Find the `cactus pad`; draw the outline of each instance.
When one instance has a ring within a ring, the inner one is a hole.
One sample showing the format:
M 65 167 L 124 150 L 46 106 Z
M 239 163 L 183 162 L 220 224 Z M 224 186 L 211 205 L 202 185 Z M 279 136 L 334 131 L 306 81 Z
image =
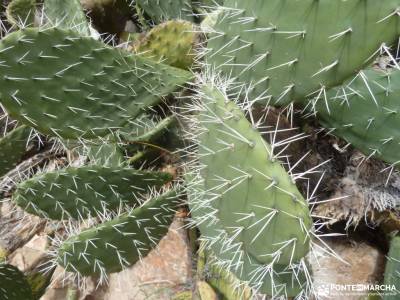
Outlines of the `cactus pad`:
M 264 0 L 242 1 L 236 0 L 225 0 L 223 10 L 215 27 L 215 33 L 211 35 L 208 47 L 210 51 L 207 55 L 208 62 L 227 75 L 235 79 L 239 85 L 245 83 L 253 100 L 284 105 L 292 101 L 300 101 L 310 94 L 317 94 L 326 89 L 339 85 L 361 69 L 372 60 L 383 43 L 389 45 L 397 40 L 399 31 L 398 12 L 400 0 L 386 0 L 380 1 L 370 0 L 328 1 L 304 0 L 300 1 Z
M 190 22 L 178 20 L 171 20 L 156 26 L 140 40 L 134 45 L 135 52 L 151 59 L 182 69 L 188 69 L 193 65 L 196 55 L 195 48 L 200 39 L 200 33 L 196 32 L 194 25 Z
M 73 29 L 84 35 L 88 35 L 90 32 L 89 26 L 86 17 L 79 0 L 71 0 L 67 1 L 63 0 L 45 0 L 43 5 L 44 9 L 44 13 L 46 17 L 50 20 L 52 24 L 57 26 L 58 28 Z
M 400 71 L 394 69 L 386 71 L 378 70 L 371 68 L 370 69 L 360 72 L 357 77 L 345 83 L 342 87 L 333 89 L 327 93 L 326 100 L 323 96 L 314 99 L 313 105 L 308 107 L 315 110 L 322 125 L 347 141 L 367 155 L 373 155 L 389 163 L 396 165 L 400 163 L 400 155 L 399 151 L 400 135 L 398 129 L 400 125 L 400 105 L 398 100 L 400 96 Z
M 193 21 L 193 14 L 191 2 L 190 0 L 137 0 L 136 2 L 139 7 L 150 17 L 153 22 L 157 23 L 161 23 L 164 21 L 172 19 L 181 19 L 191 21 Z
M 24 274 L 15 267 L 11 265 L 4 264 L 0 264 L 0 300 L 34 300 L 30 286 L 25 277 Z
M 19 184 L 13 196 L 15 203 L 30 213 L 41 216 L 57 220 L 68 218 L 82 219 L 116 209 L 122 204 L 136 205 L 140 204 L 141 195 L 145 194 L 155 187 L 159 187 L 172 179 L 170 174 L 166 173 L 138 171 L 133 169 L 113 167 L 90 166 L 75 168 L 71 167 L 57 171 L 37 175 L 30 179 Z
M 172 116 L 167 117 L 158 121 L 145 116 L 133 124 L 128 124 L 130 125 L 119 132 L 120 138 L 130 144 L 145 142 L 154 142 L 159 138 L 176 123 L 176 117 Z
M 12 117 L 35 128 L 42 133 L 65 138 L 92 138 L 105 135 L 123 126 L 127 121 L 136 117 L 148 107 L 158 103 L 161 97 L 168 95 L 191 77 L 190 73 L 154 62 L 107 46 L 96 40 L 80 36 L 76 32 L 54 29 L 26 29 L 7 35 L 0 43 L 0 84 L 2 88 L 0 96 L 3 105 Z
M 35 18 L 36 4 L 36 0 L 12 0 L 8 5 L 6 11 L 7 19 L 11 24 L 19 26 L 29 26 L 34 24 Z
M 396 235 L 391 242 L 386 264 L 384 278 L 384 284 L 391 287 L 395 286 L 396 290 L 389 293 L 383 296 L 383 300 L 395 300 L 399 298 L 400 292 L 400 237 Z
M 76 272 L 84 276 L 96 275 L 103 276 L 107 273 L 117 272 L 135 263 L 144 257 L 151 249 L 155 247 L 161 238 L 167 233 L 169 225 L 172 221 L 179 203 L 177 190 L 172 190 L 162 195 L 151 199 L 139 208 L 133 209 L 129 212 L 114 219 L 101 224 L 91 229 L 85 230 L 78 235 L 71 237 L 62 244 L 58 252 L 57 260 L 60 265 L 66 268 L 67 271 Z
M 219 90 L 206 85 L 200 92 L 201 98 L 198 104 L 199 115 L 198 120 L 199 134 L 196 138 L 198 145 L 198 166 L 193 168 L 194 172 L 188 174 L 190 195 L 189 202 L 194 220 L 214 254 L 228 265 L 238 278 L 258 288 L 262 292 L 271 294 L 274 290 L 274 284 L 286 285 L 287 293 L 297 294 L 301 289 L 293 278 L 297 273 L 299 281 L 303 274 L 288 271 L 296 264 L 303 260 L 309 251 L 309 236 L 312 224 L 308 205 L 280 163 L 272 158 L 271 148 L 262 138 L 260 134 L 247 120 L 235 103 L 226 101 L 226 96 Z M 268 268 L 277 272 L 268 272 Z
M 25 126 L 20 126 L 9 133 L 4 137 L 0 141 L 0 177 L 4 175 L 9 171 L 15 167 L 21 160 L 23 156 L 26 152 L 27 144 L 31 133 L 31 129 Z

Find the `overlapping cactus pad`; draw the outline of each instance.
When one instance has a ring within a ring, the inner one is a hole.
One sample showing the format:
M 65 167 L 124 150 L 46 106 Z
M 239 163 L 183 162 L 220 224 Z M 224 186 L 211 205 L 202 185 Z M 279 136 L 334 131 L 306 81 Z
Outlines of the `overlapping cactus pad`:
M 12 117 L 37 129 L 42 133 L 65 138 L 94 137 L 107 134 L 123 126 L 129 119 L 133 119 L 149 107 L 159 102 L 163 96 L 168 95 L 191 77 L 190 73 L 164 65 L 106 46 L 101 42 L 81 36 L 75 32 L 55 28 L 51 29 L 26 29 L 10 34 L 0 42 L 0 68 L 1 102 Z
M 253 100 L 258 97 L 261 101 L 284 105 L 294 100 L 301 100 L 307 96 L 340 84 L 351 75 L 356 73 L 372 60 L 379 52 L 380 46 L 385 43 L 388 45 L 397 40 L 399 31 L 398 12 L 400 0 L 385 0 L 379 1 L 371 0 L 361 1 L 357 0 L 337 1 L 324 0 L 320 1 L 310 0 L 295 1 L 269 0 L 242 1 L 238 0 L 227 0 L 223 3 L 226 8 L 220 16 L 215 28 L 215 32 L 210 38 L 208 47 L 210 51 L 207 56 L 208 62 L 227 75 L 237 79 L 237 83 L 245 83 Z
M 284 287 L 285 292 L 295 295 L 300 291 L 302 272 L 297 270 L 298 280 L 294 279 L 293 267 L 302 262 L 310 248 L 310 232 L 312 223 L 307 203 L 299 192 L 289 176 L 278 161 L 274 159 L 270 146 L 264 141 L 259 133 L 246 119 L 243 113 L 235 103 L 228 101 L 220 91 L 206 85 L 200 92 L 202 96 L 199 106 L 198 166 L 190 176 L 191 196 L 189 200 L 192 214 L 203 236 L 219 259 L 224 262 L 240 279 L 248 282 L 265 293 L 277 293 L 276 285 Z
M 317 98 L 310 104 L 309 108 L 316 111 L 322 125 L 327 128 L 332 130 L 333 133 L 343 138 L 354 146 L 362 151 L 367 155 L 373 155 L 382 159 L 387 162 L 397 165 L 400 161 L 400 154 L 399 150 L 400 136 L 399 130 L 400 118 L 399 113 L 400 105 L 399 101 L 400 93 L 400 70 L 391 69 L 384 71 L 371 68 L 370 69 L 360 72 L 358 76 L 345 84 L 341 87 L 330 90 L 325 96 L 321 96 Z
M 15 267 L 11 265 L 5 264 L 0 264 L 0 300 L 33 300 L 32 290 L 23 273 Z
M 94 228 L 82 231 L 79 235 L 71 237 L 62 244 L 58 252 L 57 262 L 61 265 L 65 267 L 67 271 L 75 272 L 85 276 L 95 275 L 100 276 L 104 276 L 108 273 L 118 272 L 140 260 L 148 254 L 148 252 L 156 246 L 161 238 L 165 235 L 179 205 L 179 189 L 173 189 L 160 196 L 152 198 L 139 208 L 133 209 L 131 211 L 112 220 L 101 224 Z
M 93 165 L 76 168 L 72 167 L 53 172 L 43 173 L 19 184 L 16 191 L 13 196 L 15 203 L 30 213 L 44 217 L 57 220 L 69 218 L 84 219 L 90 216 L 96 216 L 105 212 L 119 208 L 122 204 L 136 206 L 140 205 L 143 196 L 153 188 L 159 187 L 172 179 L 170 174 L 166 173 L 141 171 L 127 168 L 113 167 L 106 167 Z

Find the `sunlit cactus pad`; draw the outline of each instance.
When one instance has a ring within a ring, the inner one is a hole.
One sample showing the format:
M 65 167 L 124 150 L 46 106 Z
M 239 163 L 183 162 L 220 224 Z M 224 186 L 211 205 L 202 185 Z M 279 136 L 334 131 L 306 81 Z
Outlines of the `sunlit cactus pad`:
M 149 58 L 178 68 L 189 69 L 193 64 L 196 57 L 196 53 L 195 49 L 200 41 L 200 37 L 201 35 L 193 24 L 189 22 L 180 20 L 172 20 L 156 26 L 140 40 L 134 46 L 135 52 Z
M 2 103 L 12 117 L 37 129 L 42 133 L 65 138 L 93 137 L 105 135 L 123 126 L 129 119 L 133 119 L 149 107 L 159 102 L 161 98 L 175 90 L 190 78 L 190 73 L 151 61 L 105 45 L 100 41 L 81 36 L 75 32 L 55 28 L 51 29 L 26 29 L 10 34 L 0 42 L 0 81 L 1 91 L 0 98 Z
M 119 208 L 123 204 L 128 205 L 137 206 L 141 203 L 143 196 L 153 188 L 159 187 L 172 179 L 171 175 L 167 173 L 134 170 L 134 169 L 115 167 L 106 167 L 93 165 L 76 168 L 72 167 L 52 172 L 45 173 L 37 175 L 30 179 L 19 184 L 13 196 L 14 202 L 28 212 L 39 216 L 58 220 L 70 218 L 79 219 L 84 219 L 90 216 L 94 217 L 105 212 Z

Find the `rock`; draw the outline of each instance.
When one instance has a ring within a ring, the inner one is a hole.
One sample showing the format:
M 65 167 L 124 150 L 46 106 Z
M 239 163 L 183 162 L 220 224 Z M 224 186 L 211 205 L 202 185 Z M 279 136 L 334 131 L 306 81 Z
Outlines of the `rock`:
M 11 255 L 10 260 L 11 264 L 17 267 L 22 271 L 26 271 L 31 269 L 38 264 L 41 260 L 46 254 L 46 249 L 48 244 L 48 240 L 46 234 L 37 234 L 27 243 L 23 247 L 18 249 Z
M 119 273 L 111 274 L 109 278 L 109 287 L 104 291 L 100 290 L 93 294 L 94 299 L 109 300 L 119 299 L 130 300 L 149 300 L 147 299 L 167 300 L 171 299 L 174 294 L 185 285 L 190 284 L 192 280 L 191 267 L 191 252 L 188 242 L 186 230 L 182 229 L 183 223 L 181 220 L 176 220 L 171 226 L 168 234 L 161 241 L 158 247 L 153 251 L 139 263 Z
M 311 259 L 311 263 L 314 276 L 314 282 L 316 290 L 321 300 L 327 299 L 332 300 L 358 300 L 362 296 L 366 296 L 368 292 L 346 291 L 338 291 L 334 288 L 340 288 L 346 285 L 366 285 L 379 283 L 384 271 L 385 256 L 376 249 L 364 243 L 352 243 L 344 239 L 326 240 L 329 246 L 344 262 L 332 256 L 325 256 L 317 260 Z
M 180 218 L 173 222 L 168 233 L 161 241 L 158 247 L 155 249 L 139 263 L 121 272 L 109 275 L 109 282 L 108 286 L 100 286 L 96 291 L 96 283 L 90 279 L 86 280 L 85 290 L 80 292 L 79 299 L 84 300 L 94 299 L 99 300 L 113 300 L 117 299 L 130 300 L 170 300 L 178 292 L 183 290 L 192 284 L 192 275 L 191 271 L 192 261 L 191 252 L 186 230 L 182 228 L 184 224 Z M 51 300 L 62 299 L 68 292 L 68 286 L 63 285 L 63 269 L 58 267 L 55 272 L 53 278 L 55 279 L 51 286 L 41 300 Z M 71 286 L 71 283 L 67 281 L 67 285 Z
M 15 207 L 9 200 L 2 203 L 0 214 L 0 248 L 7 253 L 10 254 L 30 241 L 35 235 L 44 230 L 46 223 L 46 221 L 38 217 L 26 214 L 20 209 Z

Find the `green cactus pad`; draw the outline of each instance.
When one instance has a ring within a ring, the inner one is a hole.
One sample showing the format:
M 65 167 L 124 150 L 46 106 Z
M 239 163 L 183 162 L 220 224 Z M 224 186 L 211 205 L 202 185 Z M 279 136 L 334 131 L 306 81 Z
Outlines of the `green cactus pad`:
M 62 244 L 58 252 L 57 262 L 68 271 L 76 272 L 84 276 L 90 276 L 92 275 L 103 276 L 107 273 L 117 272 L 135 263 L 147 255 L 151 249 L 155 247 L 163 236 L 167 233 L 168 228 L 174 217 L 176 209 L 179 203 L 177 190 L 171 190 L 163 195 L 153 198 L 140 207 L 91 229 L 85 230 L 78 235 L 71 237 Z
M 8 5 L 6 11 L 7 20 L 13 25 L 22 26 L 30 26 L 34 24 L 35 18 L 36 4 L 36 0 L 12 0 Z
M 67 218 L 84 219 L 90 216 L 97 216 L 105 211 L 117 209 L 122 204 L 136 205 L 140 204 L 142 196 L 148 192 L 153 188 L 161 186 L 172 179 L 171 175 L 167 173 L 138 171 L 133 169 L 116 167 L 106 167 L 93 165 L 76 168 L 71 167 L 57 171 L 37 175 L 30 179 L 19 184 L 13 195 L 14 202 L 29 213 L 48 218 L 58 220 Z
M 11 116 L 43 133 L 64 138 L 92 138 L 108 134 L 112 131 L 120 128 L 130 120 L 134 119 L 147 108 L 159 102 L 162 97 L 167 95 L 189 80 L 192 75 L 188 72 L 164 65 L 106 46 L 101 42 L 81 36 L 77 32 L 55 29 L 26 29 L 7 35 L 0 43 L 0 84 L 1 88 L 0 97 L 3 105 Z
M 278 161 L 271 158 L 271 148 L 262 138 L 260 134 L 247 120 L 235 103 L 227 101 L 225 96 L 218 90 L 206 85 L 201 91 L 201 98 L 199 102 L 199 135 L 196 139 L 198 143 L 198 166 L 193 168 L 194 173 L 189 173 L 190 206 L 195 222 L 199 227 L 203 237 L 208 242 L 213 253 L 230 268 L 233 273 L 241 280 L 248 282 L 252 287 L 256 286 L 261 292 L 270 294 L 274 292 L 274 283 L 284 285 L 287 293 L 296 295 L 303 289 L 295 279 L 294 271 L 290 272 L 291 268 L 305 257 L 309 251 L 312 222 L 307 202 L 303 198 L 289 176 Z M 271 265 L 277 274 L 266 272 Z M 298 271 L 297 273 L 299 280 L 305 275 Z
M 158 24 L 164 21 L 172 19 L 181 19 L 190 21 L 194 20 L 192 8 L 191 1 L 187 0 L 136 0 L 137 5 L 150 17 L 152 21 Z
M 382 44 L 389 45 L 397 40 L 399 31 L 398 12 L 400 0 L 364 1 L 357 0 L 337 1 L 324 0 L 320 1 L 311 0 L 293 1 L 271 0 L 255 0 L 251 1 L 225 0 L 223 10 L 215 27 L 215 33 L 211 35 L 208 47 L 207 62 L 235 80 L 239 85 L 245 83 L 252 100 L 282 105 L 295 101 L 302 101 L 307 95 L 319 93 L 324 90 L 341 84 L 366 65 L 377 55 Z
M 45 0 L 43 5 L 44 9 L 44 13 L 46 17 L 50 20 L 52 24 L 57 26 L 59 28 L 71 29 L 75 30 L 84 35 L 90 34 L 90 29 L 86 17 L 79 0 Z
M 196 55 L 195 48 L 198 44 L 200 40 L 200 33 L 196 31 L 194 25 L 190 22 L 179 20 L 171 20 L 156 26 L 134 45 L 135 52 L 151 59 L 182 69 L 189 69 L 194 63 Z
M 0 264 L 0 300 L 34 300 L 30 286 L 25 277 L 24 274 L 15 267 L 11 265 L 5 264 Z
M 25 126 L 21 126 L 13 130 L 0 140 L 0 177 L 4 175 L 9 171 L 15 167 L 19 163 L 26 152 L 27 146 L 28 141 L 31 133 L 31 129 Z
M 391 242 L 386 264 L 384 278 L 384 284 L 391 287 L 395 286 L 396 290 L 389 293 L 383 296 L 383 300 L 394 300 L 399 299 L 400 293 L 400 237 L 396 235 Z
M 326 100 L 323 95 L 310 103 L 309 108 L 316 111 L 321 124 L 338 136 L 343 138 L 357 148 L 367 155 L 373 155 L 389 163 L 396 165 L 400 164 L 400 154 L 399 150 L 400 134 L 398 129 L 400 125 L 400 106 L 399 102 L 400 92 L 400 71 L 392 69 L 386 72 L 372 68 L 361 72 L 356 78 L 345 83 L 342 87 L 333 89 L 327 93 Z

